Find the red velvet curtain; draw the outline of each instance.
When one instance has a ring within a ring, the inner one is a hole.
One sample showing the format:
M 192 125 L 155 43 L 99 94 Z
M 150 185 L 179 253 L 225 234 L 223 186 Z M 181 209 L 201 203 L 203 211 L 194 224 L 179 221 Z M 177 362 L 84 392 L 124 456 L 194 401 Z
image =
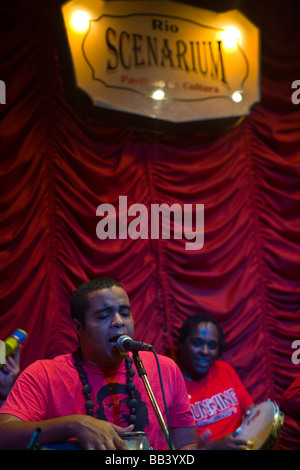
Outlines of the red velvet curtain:
M 292 342 L 300 337 L 300 284 L 299 279 L 300 245 L 300 106 L 292 103 L 292 82 L 300 78 L 299 2 L 295 0 L 281 3 L 268 0 L 248 2 L 189 2 L 206 8 L 237 7 L 261 28 L 262 99 L 238 127 L 221 134 L 215 131 L 201 132 L 182 135 L 161 135 L 84 122 L 66 102 L 51 23 L 55 2 L 21 0 L 1 3 L 1 52 L 0 79 L 6 83 L 6 104 L 0 104 L 1 249 L 0 336 L 3 340 L 15 328 L 23 328 L 30 334 L 22 352 L 22 368 L 35 360 L 74 350 L 76 340 L 69 314 L 70 293 L 82 282 L 97 276 L 118 278 L 127 289 L 131 299 L 136 325 L 135 337 L 151 343 L 162 354 L 175 345 L 178 328 L 186 317 L 199 311 L 214 315 L 223 326 L 228 344 L 225 357 L 236 369 L 256 402 L 269 398 L 278 402 L 282 394 L 299 372 L 300 365 L 292 363 Z M 184 240 L 131 240 L 98 240 L 96 208 L 102 203 L 117 204 L 119 195 L 127 196 L 128 206 L 140 202 L 148 208 L 155 203 L 205 204 L 204 249 L 197 251 L 186 251 Z M 288 448 L 299 447 L 300 426 L 287 417 L 281 440 Z

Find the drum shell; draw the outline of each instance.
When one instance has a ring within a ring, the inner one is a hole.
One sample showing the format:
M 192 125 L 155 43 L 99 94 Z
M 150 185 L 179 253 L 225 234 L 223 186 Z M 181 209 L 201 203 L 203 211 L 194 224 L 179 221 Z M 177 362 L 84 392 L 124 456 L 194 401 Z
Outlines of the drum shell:
M 125 442 L 129 450 L 150 450 L 150 444 L 148 438 L 144 432 L 140 431 L 135 431 L 137 432 L 132 432 L 124 433 L 120 434 L 120 436 Z

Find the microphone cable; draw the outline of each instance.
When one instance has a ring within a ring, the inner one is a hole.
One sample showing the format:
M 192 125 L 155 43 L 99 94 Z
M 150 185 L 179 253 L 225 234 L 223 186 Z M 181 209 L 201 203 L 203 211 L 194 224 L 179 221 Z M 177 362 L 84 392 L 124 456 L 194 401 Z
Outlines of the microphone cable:
M 170 450 L 176 450 L 172 442 L 171 435 L 171 430 L 168 411 L 167 406 L 164 389 L 162 379 L 161 370 L 157 354 L 154 348 L 153 347 L 151 351 L 152 351 L 155 357 L 157 365 L 159 376 L 162 394 L 164 404 L 165 408 L 166 418 L 167 422 L 167 426 L 169 437 L 169 441 L 168 445 Z

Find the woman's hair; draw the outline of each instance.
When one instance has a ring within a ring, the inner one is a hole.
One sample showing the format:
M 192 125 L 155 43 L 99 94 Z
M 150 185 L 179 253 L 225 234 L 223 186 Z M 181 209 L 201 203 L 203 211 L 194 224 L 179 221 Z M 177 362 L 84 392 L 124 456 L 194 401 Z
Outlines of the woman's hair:
M 112 279 L 106 278 L 97 278 L 88 281 L 79 286 L 75 291 L 72 296 L 70 304 L 71 315 L 72 319 L 76 319 L 80 321 L 83 327 L 85 327 L 85 315 L 86 311 L 89 307 L 88 294 L 95 291 L 113 287 L 114 286 L 120 287 L 124 289 L 122 285 L 117 281 Z
M 202 322 L 214 324 L 217 328 L 219 340 L 219 354 L 221 355 L 225 349 L 226 343 L 225 336 L 223 331 L 220 325 L 214 318 L 209 315 L 205 314 L 195 314 L 195 315 L 188 317 L 184 322 L 181 327 L 179 331 L 178 342 L 178 348 L 180 349 L 187 336 L 196 328 L 198 324 Z

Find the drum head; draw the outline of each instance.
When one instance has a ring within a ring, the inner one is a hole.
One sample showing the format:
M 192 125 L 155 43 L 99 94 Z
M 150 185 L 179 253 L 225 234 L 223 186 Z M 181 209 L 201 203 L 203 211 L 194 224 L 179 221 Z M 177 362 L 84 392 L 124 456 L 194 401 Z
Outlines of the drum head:
M 249 415 L 246 416 L 241 425 L 235 432 L 240 438 L 252 442 L 253 444 L 252 450 L 258 450 L 269 449 L 274 446 L 275 443 L 279 436 L 283 423 L 283 415 L 276 404 L 271 401 L 267 401 L 258 405 L 254 405 Z

